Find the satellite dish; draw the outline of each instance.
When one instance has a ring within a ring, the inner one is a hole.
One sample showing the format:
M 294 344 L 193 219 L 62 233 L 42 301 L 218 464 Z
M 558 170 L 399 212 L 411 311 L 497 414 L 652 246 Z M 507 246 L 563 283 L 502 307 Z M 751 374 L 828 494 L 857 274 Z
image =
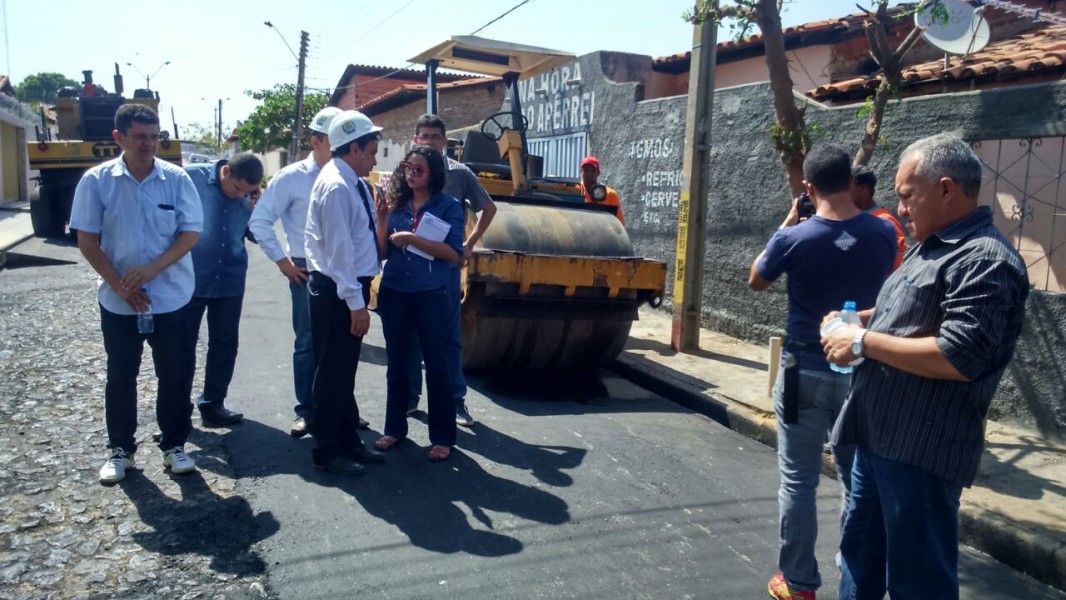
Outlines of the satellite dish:
M 947 22 L 934 22 L 930 6 L 927 2 L 915 15 L 915 22 L 918 27 L 924 28 L 923 37 L 929 44 L 949 54 L 966 55 L 980 50 L 986 46 L 990 39 L 990 29 L 988 23 L 974 7 L 960 0 L 940 0 L 948 14 Z

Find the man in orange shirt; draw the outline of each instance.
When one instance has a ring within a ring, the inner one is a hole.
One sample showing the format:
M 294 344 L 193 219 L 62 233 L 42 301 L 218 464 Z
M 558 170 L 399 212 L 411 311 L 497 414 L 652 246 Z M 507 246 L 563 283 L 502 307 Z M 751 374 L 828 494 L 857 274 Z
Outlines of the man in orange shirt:
M 611 188 L 597 182 L 600 172 L 600 166 L 597 158 L 593 156 L 587 156 L 580 162 L 582 183 L 580 186 L 586 203 L 596 203 L 616 207 L 615 214 L 624 227 L 623 213 L 617 192 Z
M 868 167 L 860 165 L 852 165 L 852 181 L 850 187 L 850 193 L 853 203 L 859 209 L 886 220 L 892 223 L 895 229 L 898 243 L 898 250 L 894 265 L 894 269 L 898 268 L 902 262 L 903 256 L 907 249 L 905 233 L 899 221 L 891 212 L 876 204 L 873 198 L 877 180 L 874 171 Z

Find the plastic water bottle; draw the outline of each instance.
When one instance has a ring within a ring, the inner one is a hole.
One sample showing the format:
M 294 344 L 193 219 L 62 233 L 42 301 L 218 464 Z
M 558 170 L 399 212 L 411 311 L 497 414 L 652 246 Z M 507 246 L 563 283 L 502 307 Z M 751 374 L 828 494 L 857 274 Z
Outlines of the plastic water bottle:
M 137 328 L 139 333 L 143 335 L 154 333 L 154 319 L 150 307 L 145 311 L 147 312 L 137 314 Z
M 846 301 L 842 309 L 835 318 L 828 322 L 820 331 L 821 336 L 825 337 L 838 328 L 852 324 L 861 325 L 861 319 L 857 313 L 856 308 L 856 303 L 853 301 Z M 860 357 L 850 363 L 847 367 L 842 367 L 830 362 L 830 367 L 832 371 L 845 374 L 849 374 L 853 371 L 853 367 L 863 362 L 864 358 Z

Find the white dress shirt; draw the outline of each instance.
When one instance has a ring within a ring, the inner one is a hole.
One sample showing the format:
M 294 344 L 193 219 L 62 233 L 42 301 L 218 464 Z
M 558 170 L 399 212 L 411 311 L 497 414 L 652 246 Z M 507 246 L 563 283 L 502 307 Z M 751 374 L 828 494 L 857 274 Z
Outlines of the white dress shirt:
M 308 270 L 321 272 L 333 280 L 337 287 L 338 297 L 346 302 L 350 310 L 365 309 L 359 277 L 373 277 L 381 271 L 374 232 L 374 209 L 369 187 L 341 158 L 333 158 L 322 169 L 312 189 L 305 232 L 305 250 Z M 366 207 L 359 191 L 361 185 L 368 201 Z
M 275 263 L 285 257 L 304 258 L 304 237 L 311 191 L 320 170 L 312 155 L 305 159 L 287 166 L 278 172 L 271 180 L 252 213 L 248 226 L 259 246 L 271 261 Z M 274 225 L 280 217 L 288 244 L 288 255 L 282 247 L 274 229 Z

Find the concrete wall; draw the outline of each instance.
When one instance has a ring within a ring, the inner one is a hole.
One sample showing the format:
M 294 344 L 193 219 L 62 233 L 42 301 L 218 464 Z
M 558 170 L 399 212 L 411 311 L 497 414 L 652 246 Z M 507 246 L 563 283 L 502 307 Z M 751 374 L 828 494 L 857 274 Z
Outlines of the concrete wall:
M 35 119 L 39 124 L 39 119 L 25 107 L 6 95 L 0 94 L 0 202 L 7 200 L 30 200 L 30 171 L 26 144 L 32 138 Z
M 752 293 L 746 285 L 750 265 L 788 210 L 790 202 L 783 169 L 768 134 L 773 118 L 768 83 L 716 90 L 703 276 L 703 322 L 710 328 L 757 343 L 765 343 L 768 336 L 782 334 L 787 308 L 784 286 L 780 282 L 764 293 Z M 578 58 L 583 81 L 527 107 L 527 112 L 552 111 L 546 105 L 578 108 L 568 121 L 589 133 L 589 151 L 599 157 L 605 178 L 620 194 L 637 255 L 668 262 L 672 281 L 686 105 L 685 96 L 642 101 L 643 89 L 638 82 L 616 83 L 603 75 L 601 52 Z M 933 132 L 952 130 L 971 140 L 1006 139 L 1066 134 L 1066 82 L 909 99 L 889 106 L 884 125 L 885 144 L 880 146 L 871 163 L 880 178 L 877 200 L 892 211 L 897 206 L 891 187 L 900 151 L 909 143 Z M 1027 325 L 1018 353 L 997 396 L 992 411 L 994 418 L 1016 420 L 1055 435 L 1066 435 L 1066 354 L 1056 350 L 1066 338 L 1066 295 L 1034 291 L 1030 301 Z M 822 141 L 856 150 L 864 124 L 857 116 L 858 106 L 831 108 L 811 105 L 806 118 L 826 131 Z M 530 137 L 564 134 L 568 129 L 530 127 Z

